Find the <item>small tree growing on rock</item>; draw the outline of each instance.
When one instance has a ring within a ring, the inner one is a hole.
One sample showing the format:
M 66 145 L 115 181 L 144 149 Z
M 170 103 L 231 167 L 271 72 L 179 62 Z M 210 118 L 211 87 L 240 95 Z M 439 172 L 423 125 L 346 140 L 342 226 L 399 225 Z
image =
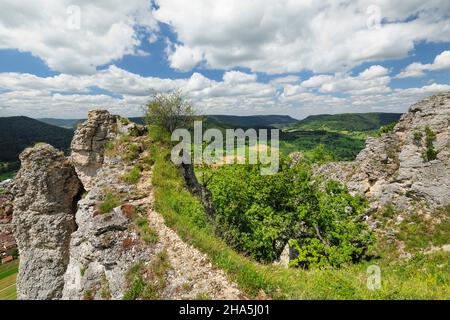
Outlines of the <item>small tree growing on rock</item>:
M 183 96 L 180 91 L 173 91 L 175 92 L 163 93 L 158 93 L 154 94 L 152 100 L 147 104 L 145 112 L 145 122 L 149 125 L 154 125 L 164 129 L 169 132 L 171 132 L 177 128 L 187 128 L 190 124 L 190 120 L 192 120 L 194 115 L 193 107 Z

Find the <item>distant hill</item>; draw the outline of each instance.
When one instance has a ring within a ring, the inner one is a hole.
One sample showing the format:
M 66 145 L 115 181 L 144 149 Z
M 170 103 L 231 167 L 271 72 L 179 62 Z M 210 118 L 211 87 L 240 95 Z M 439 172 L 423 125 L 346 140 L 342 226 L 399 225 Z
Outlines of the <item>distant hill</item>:
M 397 122 L 400 118 L 402 114 L 392 113 L 348 113 L 344 114 L 328 115 L 329 114 L 321 115 L 313 115 L 299 121 L 290 127 L 290 129 L 303 130 L 310 130 L 345 131 L 366 131 L 375 130 L 387 124 Z
M 298 122 L 298 120 L 286 115 L 266 115 L 244 116 L 218 115 L 207 115 L 207 120 L 231 127 L 240 127 L 244 128 L 255 127 L 268 127 L 280 125 L 292 124 Z
M 66 129 L 45 123 L 37 120 L 22 116 L 15 117 L 0 117 L 0 162 L 13 162 L 18 161 L 19 154 L 26 148 L 33 145 L 38 142 L 46 142 L 61 150 L 65 151 L 69 149 L 72 137 L 73 137 L 73 130 Z
M 286 125 L 298 122 L 299 121 L 289 116 L 281 115 L 269 115 L 247 116 L 214 115 L 207 115 L 205 127 L 232 128 L 251 128 L 271 127 L 279 125 Z M 75 129 L 78 124 L 79 123 L 84 121 L 84 119 L 66 119 L 42 118 L 39 121 L 56 126 Z M 144 121 L 142 117 L 130 117 L 129 119 L 134 122 L 140 124 L 144 124 Z
M 55 126 L 71 129 L 75 129 L 78 124 L 85 121 L 85 119 L 65 119 L 47 118 L 39 118 L 38 121 L 46 123 Z

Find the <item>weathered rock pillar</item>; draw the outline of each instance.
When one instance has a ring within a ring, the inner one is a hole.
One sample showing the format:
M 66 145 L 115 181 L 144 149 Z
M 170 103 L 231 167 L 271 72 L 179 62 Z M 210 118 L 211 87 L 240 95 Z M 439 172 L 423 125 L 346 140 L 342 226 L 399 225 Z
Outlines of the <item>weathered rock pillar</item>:
M 15 211 L 13 221 L 15 225 L 15 235 L 19 250 L 20 258 L 19 273 L 17 279 L 17 293 L 18 299 L 57 299 L 61 297 L 64 284 L 64 276 L 69 260 L 69 246 L 71 233 L 76 229 L 75 218 L 76 202 L 82 188 L 73 167 L 60 151 L 47 144 L 39 144 L 31 148 L 26 149 L 20 156 L 21 168 L 15 179 L 13 189 Z
M 88 117 L 87 121 L 79 125 L 74 135 L 71 145 L 71 160 L 74 166 L 78 176 L 86 190 L 89 190 L 93 187 L 92 182 L 98 172 L 103 165 L 105 146 L 108 142 L 116 136 L 117 130 L 117 117 L 112 115 L 107 110 L 93 110 L 88 113 Z

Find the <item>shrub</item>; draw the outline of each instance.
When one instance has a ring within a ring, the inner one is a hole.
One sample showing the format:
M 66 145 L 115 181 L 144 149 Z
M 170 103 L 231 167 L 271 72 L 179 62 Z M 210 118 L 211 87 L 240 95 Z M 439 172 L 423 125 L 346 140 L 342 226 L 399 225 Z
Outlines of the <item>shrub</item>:
M 209 188 L 216 208 L 216 229 L 229 245 L 259 261 L 270 262 L 278 258 L 288 240 L 295 239 L 292 244 L 299 252 L 299 256 L 291 265 L 305 268 L 331 266 L 338 267 L 346 263 L 361 260 L 374 239 L 364 223 L 357 220 L 365 211 L 365 201 L 361 198 L 351 196 L 345 187 L 336 182 L 326 182 L 324 189 L 307 167 L 297 165 L 291 168 L 283 164 L 279 172 L 270 176 L 260 175 L 258 166 L 225 166 L 216 171 Z
M 421 144 L 422 138 L 423 136 L 421 132 L 416 130 L 415 130 L 413 134 L 413 138 L 414 142 L 417 146 L 420 146 Z
M 395 122 L 383 126 L 378 130 L 378 134 L 381 135 L 381 134 L 392 133 L 394 129 L 395 125 L 396 127 L 397 122 Z
M 314 149 L 310 150 L 305 153 L 305 158 L 312 163 L 321 164 L 333 161 L 335 160 L 334 154 L 328 149 L 326 148 L 324 144 L 318 144 Z
M 119 117 L 120 122 L 124 125 L 128 125 L 130 122 L 131 121 L 127 118 L 123 117 Z
M 163 128 L 170 133 L 177 128 L 184 128 L 188 127 L 190 121 L 194 115 L 194 112 L 192 107 L 184 98 L 179 91 L 168 93 L 156 93 L 146 107 L 145 122 L 149 125 L 155 125 L 161 128 Z
M 426 144 L 425 148 L 426 148 L 423 154 L 423 157 L 426 162 L 434 160 L 437 158 L 437 152 L 434 148 L 433 141 L 434 143 L 435 138 L 435 134 L 428 125 L 425 129 L 425 135 L 426 141 L 425 139 Z
M 135 143 L 129 143 L 127 146 L 127 150 L 123 158 L 126 161 L 132 161 L 138 158 L 139 154 L 139 145 Z

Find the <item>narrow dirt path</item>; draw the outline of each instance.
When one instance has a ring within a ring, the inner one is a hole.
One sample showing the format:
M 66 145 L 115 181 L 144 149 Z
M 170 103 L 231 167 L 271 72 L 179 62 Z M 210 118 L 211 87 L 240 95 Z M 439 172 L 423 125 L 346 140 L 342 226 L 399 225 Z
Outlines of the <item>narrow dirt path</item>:
M 228 280 L 224 271 L 216 268 L 212 265 L 208 256 L 202 253 L 194 247 L 186 243 L 179 237 L 177 233 L 166 225 L 162 216 L 153 210 L 154 199 L 151 181 L 151 173 L 145 172 L 138 185 L 139 189 L 145 191 L 149 196 L 144 199 L 149 208 L 148 216 L 149 224 L 158 233 L 159 241 L 156 246 L 157 252 L 166 250 L 172 269 L 168 272 L 167 279 L 168 284 L 162 293 L 162 297 L 166 299 L 197 299 L 201 298 L 218 299 L 242 299 L 245 297 L 238 288 L 236 284 Z

